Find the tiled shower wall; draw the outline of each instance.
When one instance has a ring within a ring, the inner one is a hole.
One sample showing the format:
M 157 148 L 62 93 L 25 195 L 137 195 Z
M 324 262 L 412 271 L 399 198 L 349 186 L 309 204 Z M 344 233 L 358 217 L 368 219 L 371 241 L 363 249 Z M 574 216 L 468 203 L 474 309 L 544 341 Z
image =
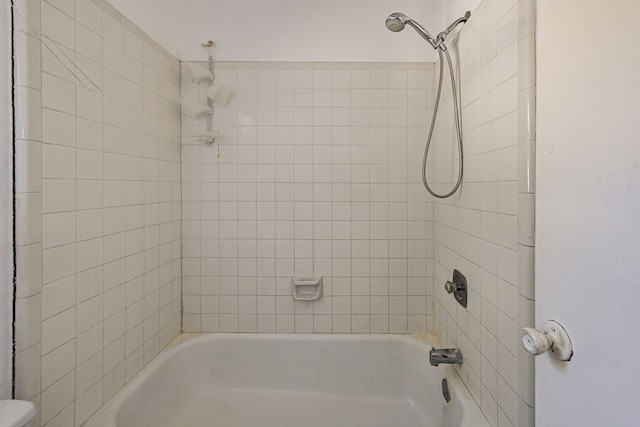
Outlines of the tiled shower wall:
M 17 242 L 16 398 L 32 400 L 38 407 L 38 417 L 32 425 L 65 426 L 80 425 L 180 332 L 180 235 L 180 151 L 179 62 L 104 2 L 87 0 L 16 0 L 17 134 Z
M 519 346 L 519 328 L 533 324 L 533 182 L 533 120 L 535 85 L 533 53 L 533 2 L 528 0 L 485 0 L 473 14 L 450 51 L 459 62 L 464 138 L 464 178 L 461 191 L 451 198 L 437 201 L 434 207 L 435 329 L 443 345 L 460 347 L 466 359 L 459 372 L 492 426 L 533 426 L 533 358 Z M 447 191 L 455 182 L 458 155 L 453 130 L 452 101 L 450 95 L 443 102 L 442 111 L 436 132 L 434 155 L 430 161 L 435 167 L 434 180 L 439 191 Z M 442 287 L 451 277 L 454 267 L 467 277 L 469 289 L 468 308 L 462 308 Z M 444 87 L 448 90 L 450 82 L 446 78 Z
M 214 146 L 190 136 L 205 131 L 207 119 L 183 116 L 182 174 L 183 202 L 183 291 L 185 332 L 241 332 L 396 333 L 432 330 L 432 205 L 420 183 L 420 167 L 433 81 L 432 64 L 304 63 L 215 63 L 215 81 L 236 91 L 229 105 L 214 105 L 212 125 L 219 133 Z M 291 277 L 323 277 L 324 297 L 316 302 L 294 301 L 291 294 Z M 183 72 L 182 98 L 206 102 L 207 83 L 192 83 Z

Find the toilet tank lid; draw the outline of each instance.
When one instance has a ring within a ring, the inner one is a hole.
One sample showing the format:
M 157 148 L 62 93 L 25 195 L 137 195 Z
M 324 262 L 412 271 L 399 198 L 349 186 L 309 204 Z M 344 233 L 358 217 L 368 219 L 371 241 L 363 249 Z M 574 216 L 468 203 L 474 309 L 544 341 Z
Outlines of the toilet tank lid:
M 25 425 L 35 416 L 36 412 L 35 406 L 32 402 L 17 400 L 0 400 L 0 427 L 22 427 Z

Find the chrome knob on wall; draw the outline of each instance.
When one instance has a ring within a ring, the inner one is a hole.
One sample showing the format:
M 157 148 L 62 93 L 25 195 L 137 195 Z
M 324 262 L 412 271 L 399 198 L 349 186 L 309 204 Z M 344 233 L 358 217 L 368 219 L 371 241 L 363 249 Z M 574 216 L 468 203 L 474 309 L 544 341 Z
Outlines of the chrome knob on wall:
M 453 294 L 455 298 L 463 307 L 467 307 L 467 282 L 465 276 L 456 269 L 454 269 L 453 276 L 451 281 L 447 281 L 444 286 L 446 291 L 450 294 Z
M 450 281 L 447 281 L 445 284 L 445 288 L 447 292 L 451 294 L 452 293 L 456 291 L 457 291 L 457 286 L 454 282 Z

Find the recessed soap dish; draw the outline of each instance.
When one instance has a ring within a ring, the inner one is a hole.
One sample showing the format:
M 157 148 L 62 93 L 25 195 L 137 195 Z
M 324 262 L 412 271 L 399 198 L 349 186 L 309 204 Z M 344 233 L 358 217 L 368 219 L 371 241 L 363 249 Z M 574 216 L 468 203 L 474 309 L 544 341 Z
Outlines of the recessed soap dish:
M 292 295 L 295 300 L 304 301 L 312 301 L 320 299 L 322 296 L 322 278 L 314 279 L 300 279 L 292 278 Z

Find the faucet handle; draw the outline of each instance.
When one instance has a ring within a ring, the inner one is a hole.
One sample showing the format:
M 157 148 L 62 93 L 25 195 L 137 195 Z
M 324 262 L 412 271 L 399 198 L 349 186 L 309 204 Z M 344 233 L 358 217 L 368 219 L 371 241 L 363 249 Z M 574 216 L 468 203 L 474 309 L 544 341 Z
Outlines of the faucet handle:
M 466 279 L 463 274 L 454 268 L 452 280 L 446 282 L 444 286 L 446 291 L 450 294 L 453 294 L 455 298 L 458 303 L 465 307 L 467 306 L 467 284 Z
M 445 289 L 449 294 L 454 293 L 458 290 L 458 288 L 457 284 L 451 281 L 446 281 L 445 286 L 444 284 Z

